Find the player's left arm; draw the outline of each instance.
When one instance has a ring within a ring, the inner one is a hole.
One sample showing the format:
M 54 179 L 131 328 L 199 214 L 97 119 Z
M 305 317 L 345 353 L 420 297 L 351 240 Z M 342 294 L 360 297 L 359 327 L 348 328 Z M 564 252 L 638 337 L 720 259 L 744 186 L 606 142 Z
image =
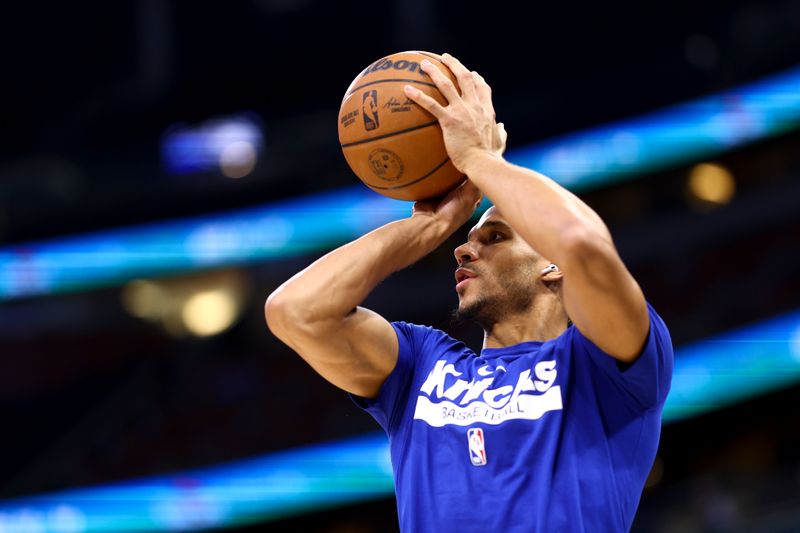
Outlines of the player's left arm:
M 445 54 L 442 59 L 458 79 L 460 94 L 451 81 L 434 67 L 422 66 L 448 100 L 448 105 L 444 106 L 412 87 L 406 87 L 406 94 L 438 119 L 442 127 L 448 152 L 454 165 L 468 176 L 499 209 L 512 228 L 538 252 L 558 265 L 563 275 L 563 300 L 567 313 L 580 332 L 610 356 L 624 362 L 633 362 L 641 352 L 649 332 L 649 316 L 643 293 L 619 256 L 608 229 L 597 213 L 576 196 L 542 174 L 507 162 L 492 148 L 497 132 L 490 88 L 480 75 L 467 69 L 452 56 Z
M 480 157 L 467 167 L 468 176 L 490 198 L 513 229 L 538 252 L 558 265 L 562 274 L 562 298 L 567 314 L 581 333 L 606 353 L 623 362 L 632 362 L 641 352 L 649 332 L 649 317 L 643 293 L 618 254 L 609 231 L 598 215 L 579 199 L 545 176 L 494 158 L 488 159 Z

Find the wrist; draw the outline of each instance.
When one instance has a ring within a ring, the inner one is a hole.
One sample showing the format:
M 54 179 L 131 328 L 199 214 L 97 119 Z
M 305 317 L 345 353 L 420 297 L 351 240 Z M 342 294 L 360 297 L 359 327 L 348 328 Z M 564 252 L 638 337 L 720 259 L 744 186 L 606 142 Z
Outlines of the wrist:
M 433 243 L 437 246 L 446 239 L 461 226 L 458 222 L 442 216 L 432 211 L 415 211 L 409 219 L 415 225 L 412 229 L 413 234 L 419 238 Z
M 460 166 L 462 167 L 459 169 L 471 179 L 475 176 L 482 174 L 482 170 L 505 161 L 501 154 L 485 150 L 476 150 L 466 158 Z

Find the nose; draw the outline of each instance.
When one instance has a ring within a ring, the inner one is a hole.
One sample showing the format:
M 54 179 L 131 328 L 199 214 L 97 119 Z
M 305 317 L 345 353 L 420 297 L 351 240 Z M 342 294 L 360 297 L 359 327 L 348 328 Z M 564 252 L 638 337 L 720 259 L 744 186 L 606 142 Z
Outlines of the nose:
M 473 261 L 477 258 L 477 254 L 474 248 L 470 242 L 467 242 L 455 248 L 454 253 L 455 258 L 459 266 L 460 266 Z

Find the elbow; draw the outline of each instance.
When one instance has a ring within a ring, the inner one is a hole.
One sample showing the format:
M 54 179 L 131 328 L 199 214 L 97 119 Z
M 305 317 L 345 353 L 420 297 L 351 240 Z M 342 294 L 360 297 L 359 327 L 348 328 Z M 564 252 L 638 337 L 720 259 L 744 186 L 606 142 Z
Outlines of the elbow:
M 318 312 L 315 313 L 311 304 L 303 298 L 299 298 L 294 295 L 289 295 L 280 287 L 269 295 L 265 303 L 264 310 L 265 320 L 270 331 L 277 337 L 287 343 L 289 338 L 308 336 L 316 337 L 329 325 L 327 320 L 320 317 Z
M 288 300 L 279 288 L 269 295 L 265 303 L 264 310 L 265 318 L 267 325 L 271 332 L 280 338 L 284 336 L 287 324 L 291 324 L 293 321 L 291 317 L 295 312 L 297 306 Z
M 275 291 L 268 296 L 264 306 L 264 312 L 265 320 L 269 329 L 275 334 L 280 320 L 279 316 L 282 312 L 282 303 L 277 291 Z

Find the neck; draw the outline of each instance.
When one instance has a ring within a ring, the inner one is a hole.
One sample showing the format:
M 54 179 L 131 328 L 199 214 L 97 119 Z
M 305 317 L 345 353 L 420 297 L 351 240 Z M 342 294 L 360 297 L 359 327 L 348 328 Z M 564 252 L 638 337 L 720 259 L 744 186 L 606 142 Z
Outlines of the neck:
M 531 308 L 523 312 L 505 317 L 497 322 L 488 330 L 484 330 L 483 348 L 500 348 L 528 341 L 546 341 L 557 337 L 564 332 L 567 327 L 568 318 L 562 304 L 556 296 L 549 298 L 535 298 Z

